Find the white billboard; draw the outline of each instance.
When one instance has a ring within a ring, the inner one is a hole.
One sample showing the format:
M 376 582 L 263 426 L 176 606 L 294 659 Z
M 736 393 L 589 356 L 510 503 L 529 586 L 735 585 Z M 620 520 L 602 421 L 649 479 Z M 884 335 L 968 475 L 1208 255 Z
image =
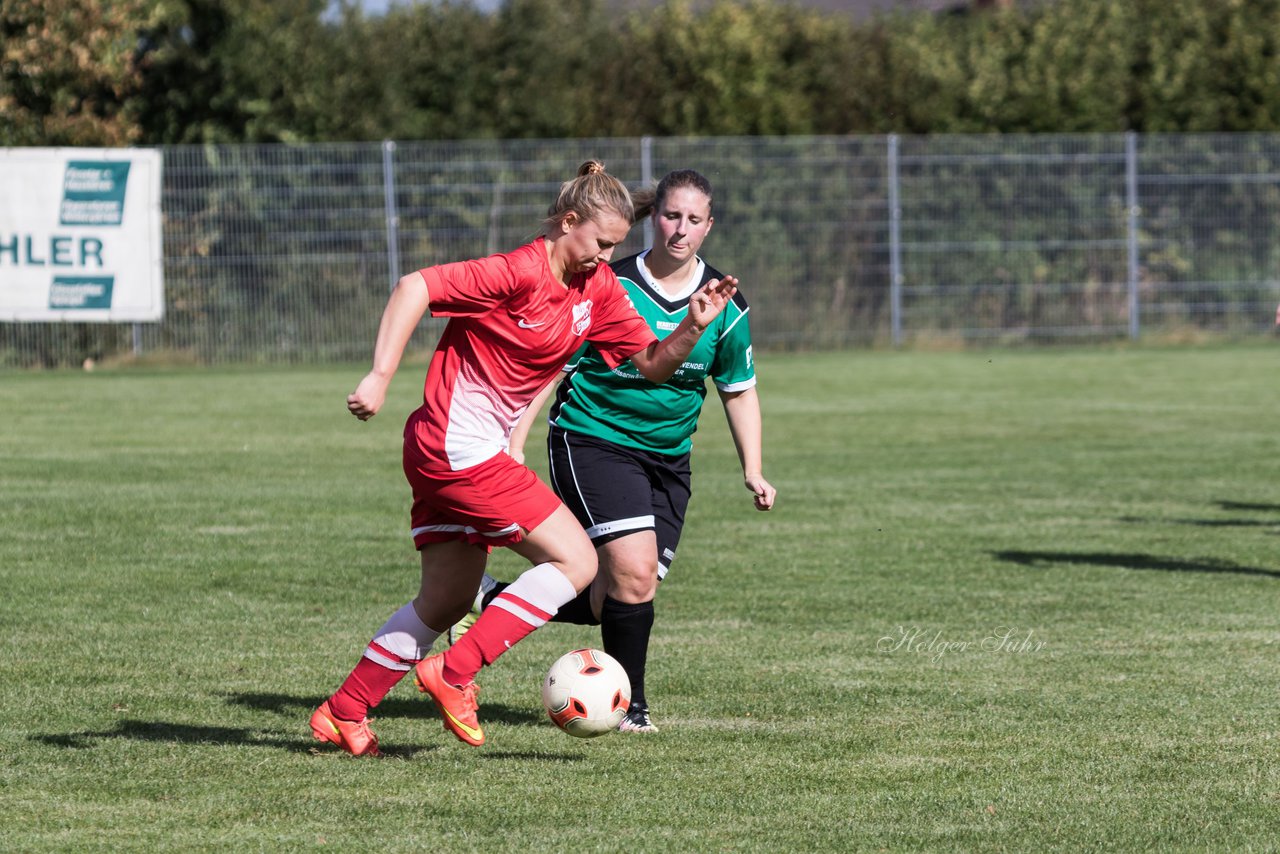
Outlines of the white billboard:
M 69 321 L 84 322 L 156 321 L 163 317 L 163 274 L 161 203 L 161 153 L 152 149 L 17 148 L 0 150 L 0 321 Z

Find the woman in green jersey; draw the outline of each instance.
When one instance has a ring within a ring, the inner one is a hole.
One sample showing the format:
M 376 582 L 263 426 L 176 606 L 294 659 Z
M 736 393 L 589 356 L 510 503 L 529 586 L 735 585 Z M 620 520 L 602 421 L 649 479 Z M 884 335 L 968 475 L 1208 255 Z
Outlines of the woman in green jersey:
M 644 683 L 656 588 L 674 561 L 691 489 L 689 457 L 709 377 L 719 393 L 743 470 L 744 484 L 759 511 L 772 508 L 776 491 L 762 474 L 762 429 L 746 302 L 741 290 L 703 335 L 680 369 L 666 383 L 654 384 L 626 365 L 612 369 L 588 346 L 569 363 L 549 414 L 550 481 L 554 489 L 582 523 L 598 552 L 600 571 L 593 586 L 560 611 L 555 620 L 601 625 L 603 649 L 622 663 L 632 682 L 632 704 L 619 730 L 654 733 Z M 653 214 L 653 247 L 611 265 L 637 309 L 660 339 L 669 334 L 687 314 L 689 295 L 720 274 L 697 255 L 713 223 L 710 181 L 691 169 L 667 174 L 656 187 Z M 550 386 L 531 406 L 511 438 L 511 454 L 521 460 L 530 422 L 552 391 Z M 498 592 L 489 578 L 480 597 L 490 598 Z

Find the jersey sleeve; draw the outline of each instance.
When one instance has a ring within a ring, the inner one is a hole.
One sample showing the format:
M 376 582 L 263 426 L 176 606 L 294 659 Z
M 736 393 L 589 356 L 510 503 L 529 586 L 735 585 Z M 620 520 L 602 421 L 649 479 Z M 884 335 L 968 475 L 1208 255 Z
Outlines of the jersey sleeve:
M 614 368 L 658 340 L 656 336 L 635 308 L 625 290 L 614 273 L 610 270 L 600 289 L 601 303 L 598 310 L 593 311 L 593 319 L 587 338 L 610 368 Z
M 483 314 L 506 300 L 518 286 L 519 272 L 507 254 L 499 254 L 480 259 L 444 264 L 420 270 L 428 287 L 430 315 L 438 317 L 463 317 Z
M 720 330 L 710 376 L 721 392 L 734 392 L 753 387 L 756 383 L 756 377 L 749 324 L 749 308 L 739 292 L 726 308 L 722 316 L 723 325 Z

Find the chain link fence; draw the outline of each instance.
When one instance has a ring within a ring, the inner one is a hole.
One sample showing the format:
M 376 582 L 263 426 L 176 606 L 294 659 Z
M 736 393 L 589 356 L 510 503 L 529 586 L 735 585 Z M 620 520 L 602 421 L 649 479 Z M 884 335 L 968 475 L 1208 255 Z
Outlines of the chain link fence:
M 955 345 L 1126 339 L 1200 332 L 1237 336 L 1259 335 L 1272 327 L 1280 288 L 1280 135 L 1113 135 L 727 138 L 480 141 L 286 146 L 194 146 L 164 148 L 165 317 L 159 324 L 0 323 L 0 366 L 78 365 L 83 359 L 150 357 L 198 364 L 366 360 L 389 288 L 400 274 L 424 266 L 511 249 L 533 237 L 559 185 L 586 159 L 598 158 L 629 185 L 647 184 L 676 168 L 698 168 L 715 185 L 715 225 L 702 251 L 711 264 L 742 279 L 758 347 L 775 349 Z M 637 226 L 615 257 L 643 248 L 650 229 Z M 441 326 L 426 319 L 413 344 L 429 347 Z

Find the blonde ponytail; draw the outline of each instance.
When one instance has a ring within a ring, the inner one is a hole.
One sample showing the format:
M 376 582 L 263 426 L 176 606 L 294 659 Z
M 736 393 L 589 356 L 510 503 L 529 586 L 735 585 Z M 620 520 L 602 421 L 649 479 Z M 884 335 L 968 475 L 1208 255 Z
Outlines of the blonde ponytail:
M 573 213 L 580 221 L 593 220 L 606 213 L 614 213 L 631 225 L 652 211 L 652 191 L 642 191 L 638 195 L 644 209 L 638 213 L 631 194 L 622 182 L 607 172 L 603 163 L 595 159 L 584 162 L 580 167 L 576 177 L 562 184 L 557 198 L 549 207 L 547 216 L 543 223 L 543 234 L 552 235 L 569 213 Z M 649 201 L 643 201 L 647 193 Z

